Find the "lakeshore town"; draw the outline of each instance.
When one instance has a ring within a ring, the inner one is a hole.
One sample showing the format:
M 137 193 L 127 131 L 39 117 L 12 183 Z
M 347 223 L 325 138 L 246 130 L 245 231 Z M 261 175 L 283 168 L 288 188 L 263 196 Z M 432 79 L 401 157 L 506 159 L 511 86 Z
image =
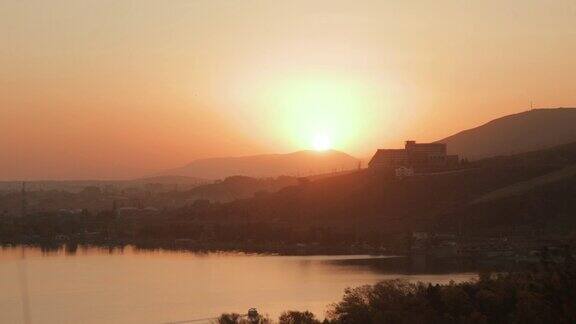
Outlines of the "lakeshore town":
M 572 257 L 573 236 L 518 224 L 506 229 L 471 230 L 472 223 L 464 217 L 450 218 L 450 226 L 437 215 L 426 221 L 407 221 L 399 217 L 391 217 L 376 224 L 373 218 L 364 219 L 357 217 L 343 221 L 316 223 L 304 219 L 302 215 L 314 214 L 284 206 L 291 218 L 275 215 L 270 219 L 261 205 L 270 206 L 293 191 L 304 190 L 326 182 L 328 186 L 351 187 L 362 181 L 377 189 L 381 186 L 404 187 L 435 179 L 451 178 L 476 172 L 482 166 L 449 154 L 447 144 L 406 141 L 404 149 L 378 149 L 364 170 L 361 166 L 344 166 L 340 169 L 310 176 L 281 176 L 274 178 L 254 178 L 242 176 L 233 176 L 213 182 L 177 182 L 178 178 L 153 178 L 137 181 L 3 183 L 0 193 L 0 238 L 2 245 L 31 244 L 52 248 L 64 245 L 72 252 L 79 245 L 93 245 L 113 247 L 129 245 L 145 248 L 157 248 L 203 250 L 234 250 L 290 254 L 347 253 L 362 253 L 410 256 L 410 263 L 417 269 L 438 261 L 487 262 L 537 262 L 544 258 L 551 261 Z M 359 207 L 357 213 L 372 212 L 370 208 Z M 419 204 L 413 199 L 410 204 Z

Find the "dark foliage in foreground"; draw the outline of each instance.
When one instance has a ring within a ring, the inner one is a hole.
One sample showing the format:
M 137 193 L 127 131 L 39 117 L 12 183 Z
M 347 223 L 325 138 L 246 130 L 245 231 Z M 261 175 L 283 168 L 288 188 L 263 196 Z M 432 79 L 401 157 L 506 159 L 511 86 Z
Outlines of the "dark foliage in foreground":
M 216 324 L 270 324 L 275 323 L 267 317 L 260 315 L 251 318 L 245 315 L 241 315 L 236 313 L 223 313 L 217 320 Z M 321 324 L 321 322 L 317 320 L 314 314 L 308 311 L 301 312 L 299 311 L 287 311 L 282 313 L 279 319 L 278 324 Z M 329 323 L 327 320 L 325 322 Z
M 216 322 L 216 323 L 221 324 L 270 324 L 273 322 L 269 318 L 261 315 L 254 316 L 256 317 L 249 318 L 245 315 L 234 313 L 225 313 L 220 315 Z
M 329 314 L 332 323 L 576 323 L 576 269 L 572 264 L 560 267 L 543 266 L 536 271 L 491 275 L 481 275 L 479 281 L 456 284 L 438 285 L 411 284 L 401 280 L 384 281 L 373 286 L 365 286 L 346 290 L 343 300 L 333 306 Z
M 279 318 L 279 324 L 321 324 L 316 318 L 314 314 L 308 311 L 301 312 L 297 311 L 285 311 Z
M 494 275 L 484 274 L 475 282 L 453 283 L 445 285 L 428 285 L 421 283 L 410 283 L 403 280 L 387 280 L 374 285 L 368 285 L 346 290 L 342 301 L 332 305 L 325 323 L 339 324 L 422 323 L 540 323 L 576 323 L 576 269 L 569 260 L 564 266 L 541 265 L 537 270 Z M 283 324 L 314 324 L 319 323 L 310 312 L 296 312 L 291 311 L 283 314 L 278 321 Z M 223 323 L 239 323 L 237 322 L 219 322 Z

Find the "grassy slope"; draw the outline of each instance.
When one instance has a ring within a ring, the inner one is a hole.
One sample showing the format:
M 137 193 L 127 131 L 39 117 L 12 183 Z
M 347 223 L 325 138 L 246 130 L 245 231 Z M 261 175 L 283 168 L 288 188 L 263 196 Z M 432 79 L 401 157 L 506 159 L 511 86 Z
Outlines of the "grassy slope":
M 475 215 L 480 219 L 493 220 L 494 222 L 479 222 L 486 227 L 499 225 L 498 219 L 509 219 L 511 223 L 524 221 L 518 218 L 502 217 L 510 214 L 517 215 L 516 210 L 530 209 L 522 204 L 522 198 L 504 196 L 487 203 L 472 205 L 470 203 L 492 192 L 556 172 L 576 163 L 576 143 L 551 149 L 512 156 L 487 159 L 472 163 L 467 171 L 414 177 L 400 181 L 372 174 L 366 170 L 318 180 L 310 183 L 287 187 L 275 193 L 215 206 L 203 215 L 202 219 L 214 222 L 271 223 L 287 227 L 328 227 L 342 231 L 396 233 L 429 228 L 440 224 L 442 229 L 453 230 L 463 215 Z M 547 193 L 533 193 L 540 185 L 529 189 L 519 196 L 536 195 L 527 202 L 541 201 L 540 196 Z M 571 184 L 576 183 L 572 177 L 560 179 L 566 183 L 565 188 L 568 195 L 576 193 L 576 189 Z M 557 205 L 562 205 L 567 198 L 566 194 L 545 198 Z M 560 182 L 546 182 L 541 185 L 558 186 Z M 191 210 L 191 218 L 198 214 Z M 495 219 L 489 215 L 499 215 Z

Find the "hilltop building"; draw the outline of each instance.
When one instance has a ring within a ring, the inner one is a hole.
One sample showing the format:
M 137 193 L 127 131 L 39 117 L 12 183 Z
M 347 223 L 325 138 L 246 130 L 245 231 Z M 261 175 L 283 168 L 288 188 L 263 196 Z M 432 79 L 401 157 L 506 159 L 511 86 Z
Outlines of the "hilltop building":
M 398 174 L 397 170 L 402 170 L 403 176 L 411 173 L 405 170 L 410 169 L 416 171 L 437 171 L 446 169 L 452 166 L 458 165 L 458 155 L 447 155 L 447 145 L 442 143 L 417 143 L 414 141 L 406 141 L 404 149 L 378 149 L 370 161 L 369 164 L 370 169 L 377 170 L 393 170 Z

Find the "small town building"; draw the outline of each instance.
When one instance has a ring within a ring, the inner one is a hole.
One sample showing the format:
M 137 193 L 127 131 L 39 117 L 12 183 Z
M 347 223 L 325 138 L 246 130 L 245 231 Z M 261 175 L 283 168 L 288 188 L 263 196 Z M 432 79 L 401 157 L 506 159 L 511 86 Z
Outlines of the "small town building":
M 418 171 L 437 171 L 445 169 L 458 164 L 458 155 L 447 155 L 447 145 L 443 143 L 418 143 L 415 141 L 406 141 L 404 149 L 378 149 L 372 158 L 369 163 L 369 167 L 374 170 L 391 170 L 404 176 L 411 172 Z

